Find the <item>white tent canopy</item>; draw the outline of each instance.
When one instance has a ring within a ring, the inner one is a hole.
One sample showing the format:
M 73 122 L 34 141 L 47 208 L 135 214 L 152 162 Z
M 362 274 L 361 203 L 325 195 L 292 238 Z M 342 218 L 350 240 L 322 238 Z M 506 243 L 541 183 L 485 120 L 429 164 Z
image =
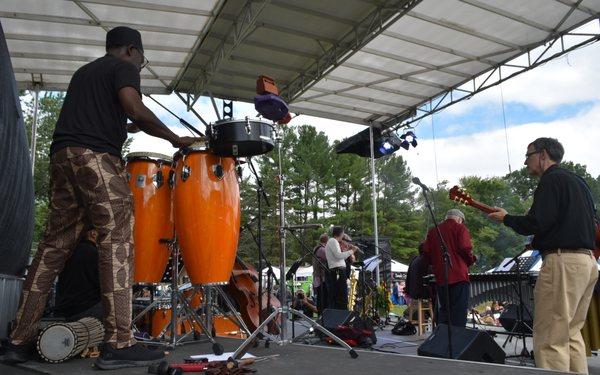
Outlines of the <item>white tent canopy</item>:
M 255 93 L 255 80 L 260 73 L 274 77 L 293 112 L 368 125 L 394 126 L 401 120 L 416 114 L 426 104 L 439 105 L 431 99 L 443 97 L 451 101 L 470 95 L 518 71 L 531 68 L 546 61 L 546 57 L 528 54 L 536 47 L 547 46 L 552 58 L 559 56 L 573 43 L 587 44 L 599 40 L 598 22 L 578 33 L 572 31 L 599 17 L 600 0 L 509 0 L 393 0 L 387 1 L 341 0 L 273 0 L 269 1 L 235 0 L 52 0 L 2 0 L 0 15 L 19 87 L 46 90 L 65 90 L 74 71 L 84 64 L 102 55 L 106 30 L 123 23 L 141 31 L 150 65 L 142 71 L 142 86 L 145 93 L 182 93 L 190 106 L 199 96 L 209 94 L 230 100 L 251 101 Z M 526 54 L 522 62 L 514 59 Z
M 296 273 L 296 277 L 299 278 L 304 278 L 309 277 L 313 275 L 313 267 L 311 266 L 307 266 L 309 267 L 299 267 Z
M 391 263 L 391 272 L 394 273 L 407 273 L 408 271 L 408 265 L 402 263 L 394 260 L 392 258 Z

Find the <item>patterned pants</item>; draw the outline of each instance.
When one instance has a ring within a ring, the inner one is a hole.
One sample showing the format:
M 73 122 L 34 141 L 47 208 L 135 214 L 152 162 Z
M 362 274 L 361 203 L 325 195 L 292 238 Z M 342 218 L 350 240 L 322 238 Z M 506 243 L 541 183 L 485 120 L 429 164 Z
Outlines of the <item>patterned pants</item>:
M 133 198 L 126 180 L 123 162 L 119 157 L 105 153 L 98 153 L 81 147 L 68 147 L 57 151 L 50 159 L 50 209 L 46 229 L 25 281 L 16 326 L 10 336 L 14 344 L 28 343 L 35 339 L 38 323 L 43 313 L 47 297 L 55 279 L 61 271 L 81 237 L 86 225 L 98 230 L 99 273 L 104 316 L 105 340 L 118 349 L 135 344 L 131 331 L 133 250 Z

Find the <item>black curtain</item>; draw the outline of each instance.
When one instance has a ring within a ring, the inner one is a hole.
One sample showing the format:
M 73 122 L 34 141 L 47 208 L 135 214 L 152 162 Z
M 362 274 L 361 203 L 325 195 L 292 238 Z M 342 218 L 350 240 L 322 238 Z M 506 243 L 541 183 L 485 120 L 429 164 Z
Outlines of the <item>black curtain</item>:
M 32 171 L 28 145 L 20 103 L 13 70 L 3 30 L 0 22 L 0 193 L 0 274 L 21 276 L 28 261 L 32 241 L 34 225 L 34 195 Z

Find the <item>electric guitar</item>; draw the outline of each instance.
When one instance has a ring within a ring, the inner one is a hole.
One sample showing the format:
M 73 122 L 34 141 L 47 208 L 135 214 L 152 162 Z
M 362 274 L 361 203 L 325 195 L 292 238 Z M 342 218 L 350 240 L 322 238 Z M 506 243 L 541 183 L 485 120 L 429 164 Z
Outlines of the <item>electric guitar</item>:
M 469 195 L 467 191 L 457 186 L 455 186 L 450 189 L 449 194 L 449 199 L 456 201 L 465 205 L 468 205 L 478 209 L 488 214 L 496 211 L 490 206 L 475 200 Z
M 488 214 L 495 211 L 492 207 L 483 203 L 477 201 L 472 198 L 467 191 L 457 186 L 455 186 L 450 189 L 449 194 L 449 199 L 456 201 L 463 204 L 471 206 L 480 210 Z M 596 222 L 595 238 L 595 242 L 596 247 L 593 251 L 595 257 L 597 260 L 600 256 L 600 227 Z

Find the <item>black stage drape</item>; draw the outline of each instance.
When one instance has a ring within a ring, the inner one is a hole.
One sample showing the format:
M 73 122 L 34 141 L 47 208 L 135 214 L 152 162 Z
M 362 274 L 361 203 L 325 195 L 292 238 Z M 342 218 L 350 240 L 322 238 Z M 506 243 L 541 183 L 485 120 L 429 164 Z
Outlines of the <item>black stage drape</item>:
M 28 261 L 32 240 L 34 225 L 34 195 L 32 171 L 27 138 L 14 74 L 3 30 L 0 22 L 0 193 L 0 274 L 21 276 Z

